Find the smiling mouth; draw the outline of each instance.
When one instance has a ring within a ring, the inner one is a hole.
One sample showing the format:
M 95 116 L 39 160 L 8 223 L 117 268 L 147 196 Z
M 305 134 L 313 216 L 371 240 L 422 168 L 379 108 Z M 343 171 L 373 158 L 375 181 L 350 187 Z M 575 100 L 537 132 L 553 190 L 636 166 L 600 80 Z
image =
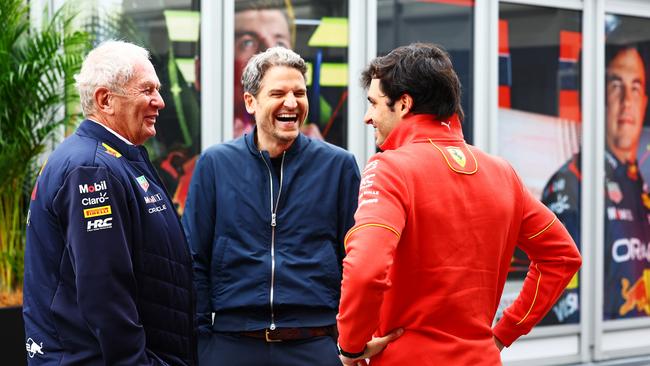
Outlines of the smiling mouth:
M 297 122 L 297 118 L 298 118 L 297 114 L 293 113 L 282 113 L 277 115 L 276 114 L 276 119 L 281 122 L 286 123 L 293 123 Z

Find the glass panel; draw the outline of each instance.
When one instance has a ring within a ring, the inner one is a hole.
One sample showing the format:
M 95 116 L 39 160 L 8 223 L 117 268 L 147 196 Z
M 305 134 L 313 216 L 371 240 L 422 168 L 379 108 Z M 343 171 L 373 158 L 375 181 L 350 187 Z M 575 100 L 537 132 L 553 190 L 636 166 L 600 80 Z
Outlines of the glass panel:
M 95 2 L 82 2 L 91 32 L 95 33 L 97 42 L 112 38 L 126 40 L 143 46 L 151 52 L 151 59 L 162 85 L 161 93 L 166 106 L 160 113 L 156 125 L 156 137 L 147 141 L 146 145 L 151 159 L 173 198 L 173 202 L 179 213 L 182 213 L 185 197 L 193 169 L 195 157 L 200 151 L 200 107 L 195 74 L 194 59 L 198 52 L 199 18 L 198 3 L 191 0 L 169 0 L 152 2 L 144 0 L 104 0 Z
M 498 154 L 507 159 L 520 175 L 528 189 L 554 211 L 567 228 L 578 245 L 580 241 L 580 156 L 579 152 L 581 128 L 580 82 L 580 52 L 582 43 L 581 12 L 551 8 L 501 3 L 499 10 L 499 71 Z M 540 324 L 563 324 L 579 322 L 579 277 L 575 276 L 558 301 Z M 529 265 L 528 256 L 518 250 L 515 254 L 502 300 L 502 308 L 517 296 Z
M 270 47 L 278 45 L 292 48 L 308 62 L 309 67 L 307 79 L 309 103 L 310 107 L 308 118 L 302 129 L 304 133 L 313 138 L 322 139 L 345 148 L 347 144 L 347 88 L 348 4 L 347 0 L 320 1 L 316 0 L 288 0 L 280 1 L 258 0 L 235 0 L 234 79 L 234 115 L 233 136 L 238 137 L 252 129 L 255 121 L 245 110 L 241 85 L 241 74 L 250 57 Z
M 605 214 L 603 320 L 650 316 L 650 304 L 648 297 L 650 290 L 650 199 L 646 182 L 650 177 L 650 163 L 647 158 L 650 154 L 650 132 L 646 112 L 648 99 L 646 78 L 650 56 L 650 20 L 609 14 L 605 20 L 606 43 L 606 64 L 605 163 Z
M 461 103 L 465 114 L 465 119 L 463 123 L 463 132 L 467 141 L 472 143 L 472 123 L 473 119 L 472 110 L 473 25 L 474 5 L 474 0 L 435 0 L 423 1 L 401 0 L 378 0 L 377 49 L 378 55 L 385 55 L 395 48 L 415 42 L 431 42 L 443 46 L 451 56 L 453 64 L 463 86 Z

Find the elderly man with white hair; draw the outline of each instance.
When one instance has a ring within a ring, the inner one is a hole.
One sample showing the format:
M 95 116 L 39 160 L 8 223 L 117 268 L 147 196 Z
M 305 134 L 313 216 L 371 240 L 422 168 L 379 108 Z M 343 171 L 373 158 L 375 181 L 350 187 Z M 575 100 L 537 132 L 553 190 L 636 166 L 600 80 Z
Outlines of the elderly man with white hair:
M 107 41 L 89 53 L 76 79 L 85 118 L 75 133 L 57 147 L 41 170 L 32 193 L 28 220 L 25 259 L 24 314 L 29 365 L 196 365 L 195 313 L 191 258 L 181 227 L 166 190 L 155 171 L 142 144 L 156 134 L 155 124 L 158 113 L 165 105 L 159 93 L 160 83 L 145 49 L 127 42 Z

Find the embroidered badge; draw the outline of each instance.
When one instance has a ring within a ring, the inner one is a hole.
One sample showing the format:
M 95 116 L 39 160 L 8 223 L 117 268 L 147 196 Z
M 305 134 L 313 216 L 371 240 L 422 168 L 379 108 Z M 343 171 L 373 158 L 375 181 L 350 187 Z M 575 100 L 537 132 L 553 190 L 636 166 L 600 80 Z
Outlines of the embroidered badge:
M 31 338 L 28 338 L 25 345 L 26 345 L 26 351 L 29 357 L 32 358 L 36 355 L 38 354 L 40 355 L 44 355 L 43 348 L 43 342 L 37 343 Z
M 86 209 L 83 210 L 84 218 L 90 218 L 98 216 L 103 216 L 112 214 L 112 210 L 110 205 L 109 205 L 98 207 Z
M 441 153 L 444 161 L 451 170 L 457 173 L 470 175 L 475 174 L 478 170 L 478 162 L 472 151 L 466 146 L 455 146 L 451 144 L 448 146 L 439 146 L 430 139 L 429 141 L 433 147 Z
M 607 182 L 607 192 L 609 199 L 616 203 L 617 204 L 621 202 L 623 198 L 623 194 L 618 184 L 618 183 L 609 181 L 611 182 Z
M 149 187 L 149 183 L 145 177 L 144 175 L 137 177 L 136 180 L 140 186 L 145 192 L 147 191 Z
M 102 146 L 106 149 L 105 152 L 117 158 L 119 158 L 122 156 L 118 151 L 111 147 L 107 144 L 106 143 L 102 143 Z
M 460 148 L 452 146 L 447 146 L 446 149 L 457 164 L 464 168 L 466 164 L 466 158 L 463 152 Z

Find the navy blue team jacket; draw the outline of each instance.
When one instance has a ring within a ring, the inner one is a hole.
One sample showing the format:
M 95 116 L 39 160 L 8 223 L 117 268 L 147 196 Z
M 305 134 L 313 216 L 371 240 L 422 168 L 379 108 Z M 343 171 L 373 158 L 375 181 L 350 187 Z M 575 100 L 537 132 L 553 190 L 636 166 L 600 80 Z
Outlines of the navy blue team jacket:
M 196 365 L 195 313 L 191 258 L 180 224 L 168 195 L 150 162 L 145 147 L 126 144 L 99 124 L 87 120 L 53 152 L 42 169 L 32 193 L 28 222 L 25 258 L 24 315 L 29 365 Z

